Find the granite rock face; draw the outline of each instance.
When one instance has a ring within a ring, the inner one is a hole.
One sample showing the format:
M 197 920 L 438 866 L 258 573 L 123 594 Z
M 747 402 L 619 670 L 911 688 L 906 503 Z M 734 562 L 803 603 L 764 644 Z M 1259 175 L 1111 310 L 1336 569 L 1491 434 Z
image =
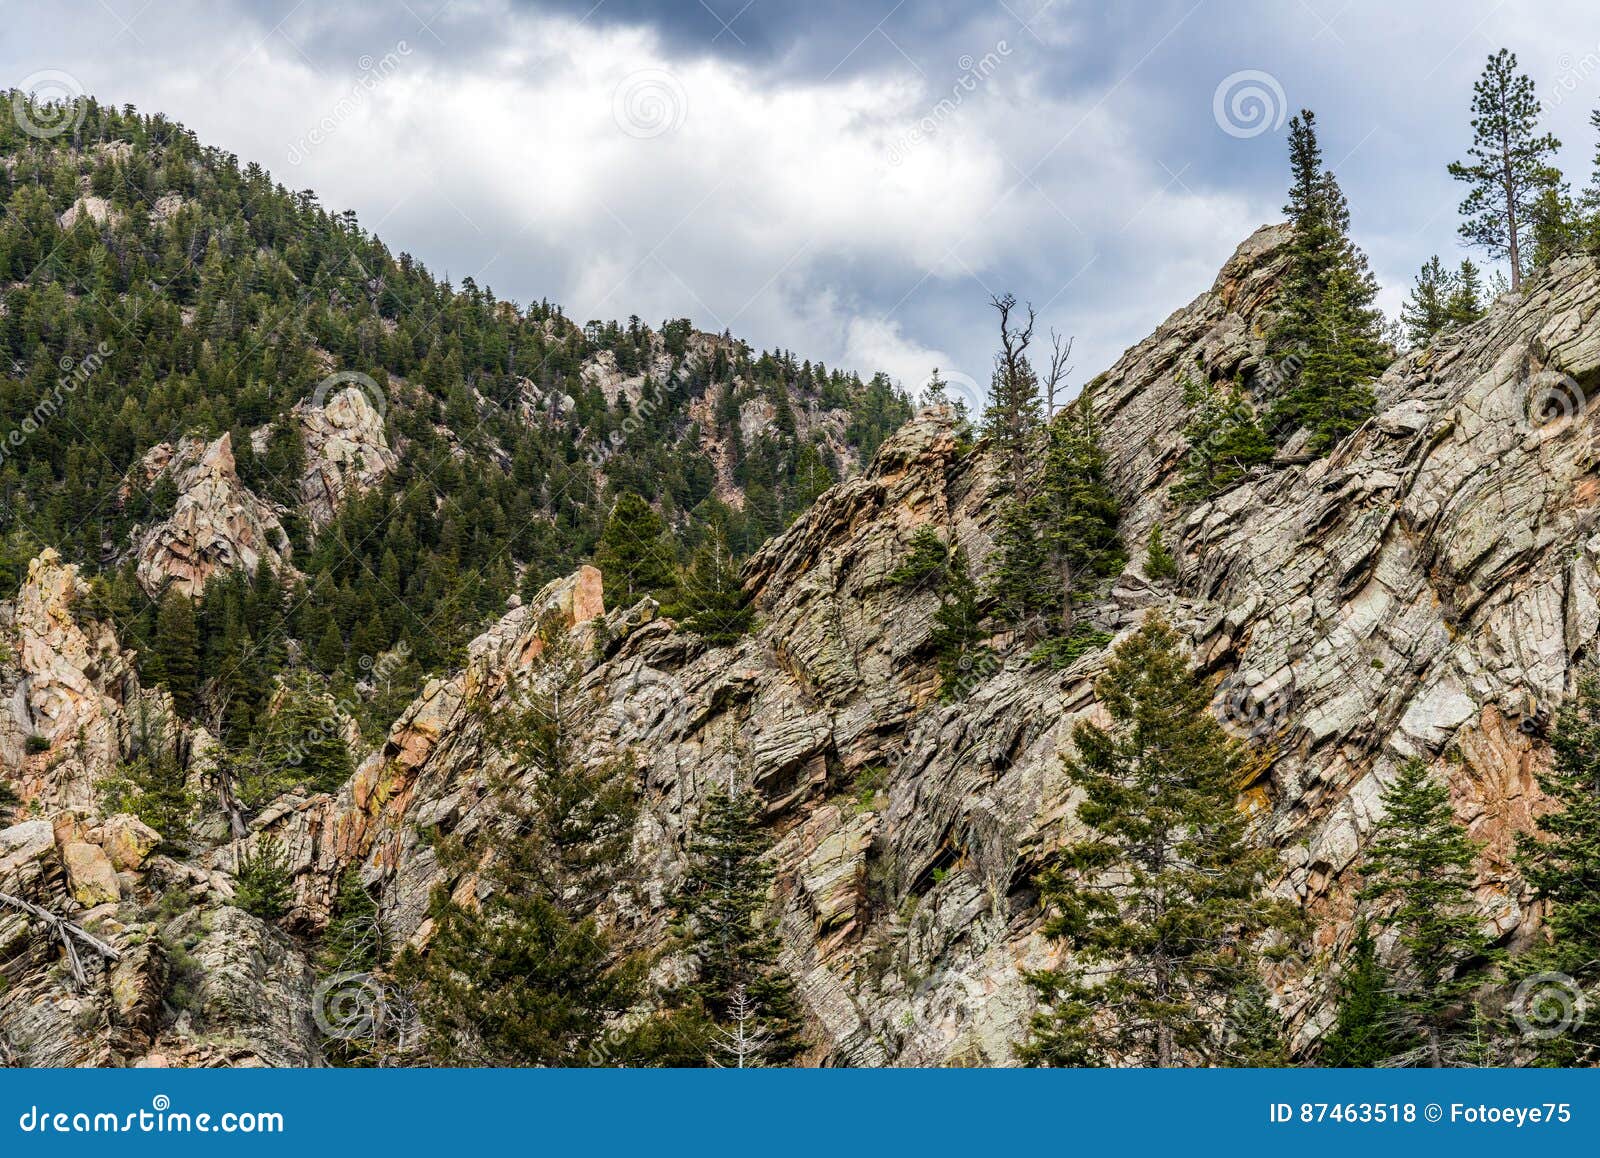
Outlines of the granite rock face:
M 930 639 L 935 596 L 891 580 L 919 527 L 934 526 L 985 572 L 1001 498 L 995 463 L 964 441 L 951 411 L 926 410 L 886 443 L 867 470 L 833 488 L 747 562 L 743 578 L 760 622 L 736 647 L 714 648 L 676 628 L 651 601 L 606 610 L 592 567 L 551 585 L 479 636 L 461 669 L 432 681 L 337 794 L 281 799 L 251 820 L 248 836 L 181 861 L 139 847 L 123 821 L 33 775 L 24 821 L 0 832 L 0 889 L 92 927 L 121 953 L 114 962 L 85 952 L 90 986 L 74 990 L 52 969 L 61 949 L 27 914 L 0 909 L 0 1027 L 13 1053 L 35 1064 L 295 1064 L 318 1058 L 313 972 L 302 935 L 324 923 L 340 874 L 355 867 L 397 941 L 426 945 L 431 890 L 478 888 L 437 861 L 431 836 L 485 831 L 495 806 L 488 785 L 510 766 L 483 727 L 540 661 L 539 619 L 558 612 L 585 653 L 577 747 L 587 761 L 629 760 L 642 801 L 630 859 L 605 919 L 631 944 L 664 944 L 669 896 L 683 873 L 686 834 L 709 787 L 735 780 L 761 793 L 775 843 L 771 913 L 812 1024 L 813 1061 L 860 1065 L 1009 1064 L 1033 1006 L 1023 972 L 1058 960 L 1041 934 L 1033 877 L 1077 823 L 1060 764 L 1076 720 L 1099 717 L 1093 688 L 1104 650 L 1058 672 L 1012 654 L 970 673 L 964 700 L 942 703 Z M 1477 323 L 1397 360 L 1378 383 L 1379 413 L 1319 462 L 1289 453 L 1206 503 L 1182 509 L 1167 496 L 1183 462 L 1183 378 L 1240 379 L 1256 390 L 1280 372 L 1262 354 L 1286 233 L 1268 226 L 1242 245 L 1213 285 L 1091 384 L 1133 562 L 1088 615 L 1108 632 L 1125 633 L 1158 608 L 1190 639 L 1198 664 L 1218 679 L 1217 713 L 1263 754 L 1261 777 L 1246 790 L 1283 865 L 1276 887 L 1305 906 L 1317 930 L 1272 976 L 1275 996 L 1303 1047 L 1330 1021 L 1329 965 L 1354 933 L 1356 872 L 1385 781 L 1412 755 L 1428 760 L 1450 784 L 1459 816 L 1485 844 L 1475 883 L 1480 913 L 1506 945 L 1531 939 L 1540 921 L 1512 864 L 1512 843 L 1541 807 L 1534 774 L 1549 759 L 1548 720 L 1600 634 L 1600 433 L 1600 267 L 1566 259 Z M 59 561 L 39 560 L 11 614 L 14 631 L 53 642 L 24 662 L 56 691 L 27 710 L 36 718 L 102 720 L 114 736 L 129 702 L 106 690 L 121 661 L 114 637 L 43 612 L 67 596 Z M 275 928 L 228 905 L 237 858 L 270 834 L 294 867 L 295 909 Z M 76 895 L 68 847 L 93 845 L 116 871 L 117 897 Z M 1182 566 L 1176 582 L 1144 579 L 1141 544 L 1158 522 Z M 94 767 L 61 774 L 89 784 L 118 751 L 112 742 Z M 157 914 L 154 898 L 176 891 L 187 907 Z
M 213 573 L 242 570 L 253 573 L 263 561 L 283 570 L 289 568 L 290 544 L 276 512 L 240 481 L 229 435 L 225 434 L 210 444 L 194 438 L 154 447 L 143 459 L 143 479 L 133 481 L 147 487 L 169 477 L 178 495 L 170 516 L 139 534 L 136 548 L 138 581 L 148 594 L 157 598 L 170 587 L 192 598 L 198 596 Z
M 305 445 L 306 467 L 299 486 L 301 501 L 314 528 L 327 527 L 346 498 L 363 494 L 377 486 L 399 463 L 388 442 L 383 415 L 364 391 L 352 385 L 328 398 L 320 407 L 305 402 L 295 407 Z

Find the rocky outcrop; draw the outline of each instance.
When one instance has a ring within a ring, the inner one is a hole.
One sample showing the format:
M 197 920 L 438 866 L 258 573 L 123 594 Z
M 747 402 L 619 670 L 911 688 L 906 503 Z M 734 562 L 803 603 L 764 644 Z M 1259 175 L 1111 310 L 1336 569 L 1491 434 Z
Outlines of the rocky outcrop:
M 557 611 L 585 655 L 575 746 L 587 762 L 627 761 L 642 802 L 630 860 L 605 919 L 630 944 L 662 946 L 690 827 L 709 786 L 737 781 L 762 794 L 775 843 L 771 914 L 812 1024 L 813 1060 L 841 1064 L 1008 1064 L 1033 1007 L 1024 972 L 1059 960 L 1042 934 L 1033 877 L 1077 823 L 1061 767 L 1075 721 L 1092 716 L 1104 650 L 1057 671 L 1014 654 L 968 673 L 960 702 L 943 703 L 930 644 L 935 596 L 892 579 L 919 527 L 934 526 L 984 571 L 1001 499 L 995 464 L 966 445 L 949 410 L 927 410 L 883 446 L 869 469 L 834 487 L 747 563 L 743 577 L 760 625 L 735 647 L 713 648 L 677 629 L 651 602 L 607 611 L 592 567 L 550 586 L 476 639 L 461 670 L 431 681 L 338 794 L 280 800 L 253 819 L 244 839 L 181 863 L 153 853 L 116 817 L 0 830 L 0 888 L 96 923 L 123 956 L 92 963 L 91 992 L 68 992 L 49 974 L 50 943 L 16 914 L 0 914 L 0 957 L 12 986 L 0 994 L 0 1022 L 18 1052 L 39 1065 L 150 1059 L 181 1064 L 315 1060 L 308 963 L 292 937 L 227 905 L 236 858 L 271 835 L 293 864 L 297 904 L 282 926 L 298 935 L 325 922 L 340 874 L 354 866 L 395 939 L 425 947 L 432 890 L 479 888 L 468 869 L 441 865 L 434 837 L 489 832 L 498 778 L 513 768 L 484 727 L 541 661 L 540 619 Z M 1180 509 L 1167 496 L 1184 454 L 1183 378 L 1236 379 L 1261 390 L 1280 372 L 1262 357 L 1285 234 L 1269 226 L 1243 244 L 1209 291 L 1175 314 L 1090 386 L 1135 565 L 1087 614 L 1109 633 L 1127 632 L 1157 607 L 1188 637 L 1200 665 L 1219 679 L 1216 711 L 1261 753 L 1261 776 L 1245 789 L 1282 864 L 1277 889 L 1303 904 L 1317 930 L 1274 970 L 1275 998 L 1305 1046 L 1330 1020 L 1328 976 L 1354 929 L 1356 872 L 1387 781 L 1404 758 L 1423 757 L 1450 783 L 1460 817 L 1484 843 L 1475 886 L 1481 915 L 1506 945 L 1530 940 L 1540 921 L 1512 864 L 1512 844 L 1541 806 L 1534 774 L 1548 758 L 1549 716 L 1600 637 L 1600 411 L 1587 404 L 1600 385 L 1600 267 L 1569 258 L 1478 323 L 1398 360 L 1378 383 L 1379 413 L 1323 460 L 1288 454 L 1203 505 Z M 59 563 L 40 560 L 36 601 L 16 618 L 56 634 L 50 654 L 73 656 L 57 684 L 115 648 L 43 614 Z M 1155 585 L 1141 576 L 1140 545 L 1157 522 L 1181 560 L 1180 579 Z M 113 718 L 127 709 L 79 690 L 52 710 Z M 93 846 L 115 872 L 74 871 L 67 848 Z M 194 912 L 157 919 L 151 898 L 176 888 Z
M 314 528 L 327 527 L 346 498 L 362 495 L 380 483 L 398 464 L 397 454 L 389 447 L 383 415 L 363 390 L 353 385 L 329 397 L 321 406 L 299 403 L 294 409 L 305 442 L 306 466 L 299 488 L 301 501 Z
M 211 576 L 219 571 L 242 570 L 253 574 L 262 563 L 287 571 L 291 552 L 288 538 L 275 511 L 240 482 L 229 434 L 208 443 L 192 438 L 155 447 L 143 457 L 141 485 L 148 487 L 165 478 L 170 479 L 178 495 L 171 515 L 137 536 L 137 575 L 142 588 L 155 598 L 171 587 L 190 597 L 198 596 Z
M 16 647 L 11 663 L 0 663 L 0 693 L 5 695 L 10 709 L 0 714 L 0 768 L 25 803 L 37 800 L 38 810 L 85 809 L 91 806 L 94 782 L 115 763 L 125 719 L 123 707 L 138 697 L 131 655 L 123 650 L 111 625 L 95 618 L 88 605 L 89 589 L 75 566 L 63 563 L 57 551 L 48 548 L 32 561 L 17 600 L 8 607 Z

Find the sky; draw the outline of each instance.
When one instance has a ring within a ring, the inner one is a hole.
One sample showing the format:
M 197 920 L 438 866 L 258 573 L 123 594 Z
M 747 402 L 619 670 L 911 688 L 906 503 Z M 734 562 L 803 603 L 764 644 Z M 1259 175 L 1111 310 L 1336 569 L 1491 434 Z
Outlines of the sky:
M 915 392 L 935 367 L 976 402 L 989 380 L 997 321 L 988 299 L 1007 292 L 1037 307 L 1040 332 L 1072 337 L 1075 388 L 1209 285 L 1224 260 L 1258 226 L 1282 217 L 1288 116 L 1311 107 L 1391 316 L 1427 256 L 1467 257 L 1456 234 L 1462 189 L 1445 171 L 1469 147 L 1471 87 L 1491 51 L 1508 46 L 1535 85 L 1573 187 L 1587 185 L 1595 149 L 1589 114 L 1600 102 L 1600 18 L 1591 1 L 1148 0 L 1093 4 L 1056 0 L 688 0 L 342 0 L 0 0 L 0 81 L 46 94 L 79 93 L 164 113 L 334 210 L 354 209 L 364 226 L 458 283 L 467 276 L 517 302 L 551 299 L 575 319 L 678 318 L 833 366 L 888 373 Z

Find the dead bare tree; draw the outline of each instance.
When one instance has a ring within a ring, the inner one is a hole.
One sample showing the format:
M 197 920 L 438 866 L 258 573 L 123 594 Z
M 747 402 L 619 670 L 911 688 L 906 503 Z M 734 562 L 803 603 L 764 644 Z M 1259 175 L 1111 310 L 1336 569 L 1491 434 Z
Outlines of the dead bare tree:
M 88 978 L 74 940 L 76 938 L 108 960 L 120 959 L 120 952 L 111 945 L 87 932 L 80 926 L 48 910 L 19 897 L 0 891 L 0 903 L 20 910 L 40 920 L 61 939 L 75 986 L 80 990 L 87 988 Z
M 1052 328 L 1051 332 L 1052 350 L 1049 371 L 1046 381 L 1046 420 L 1053 420 L 1056 412 L 1056 395 L 1072 368 L 1067 362 L 1071 355 L 1075 337 L 1069 336 L 1063 345 L 1061 336 Z

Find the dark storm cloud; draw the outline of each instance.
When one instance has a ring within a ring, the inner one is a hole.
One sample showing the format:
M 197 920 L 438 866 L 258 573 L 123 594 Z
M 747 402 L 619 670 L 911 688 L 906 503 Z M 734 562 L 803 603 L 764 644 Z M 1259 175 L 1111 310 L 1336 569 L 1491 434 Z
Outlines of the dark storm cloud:
M 735 0 L 409 0 L 380 3 L 262 0 L 97 1 L 9 10 L 0 68 L 13 82 L 42 69 L 62 69 L 103 99 L 160 109 L 297 188 L 309 187 L 440 271 L 475 276 L 509 298 L 563 301 L 577 316 L 684 316 L 824 360 L 921 379 L 934 360 L 983 381 L 993 337 L 987 294 L 1009 290 L 1042 306 L 1041 323 L 1077 334 L 1080 382 L 1203 288 L 1242 237 L 1280 214 L 1285 178 L 1284 121 L 1301 106 L 1317 110 L 1326 154 L 1351 201 L 1354 233 L 1384 284 L 1383 305 L 1393 313 L 1413 272 L 1431 252 L 1457 261 L 1456 188 L 1444 168 L 1466 148 L 1471 84 L 1491 49 L 1510 46 L 1536 84 L 1576 185 L 1588 181 L 1589 109 L 1600 102 L 1600 37 L 1584 4 L 1443 0 L 1397 5 L 1390 0 L 1174 0 L 1092 4 L 1062 0 L 824 0 L 809 4 Z M 666 112 L 665 131 L 625 124 L 618 95 L 639 87 Z M 1251 87 L 1267 101 L 1261 123 L 1227 125 L 1229 92 Z M 372 85 L 370 61 L 398 53 L 393 74 Z

